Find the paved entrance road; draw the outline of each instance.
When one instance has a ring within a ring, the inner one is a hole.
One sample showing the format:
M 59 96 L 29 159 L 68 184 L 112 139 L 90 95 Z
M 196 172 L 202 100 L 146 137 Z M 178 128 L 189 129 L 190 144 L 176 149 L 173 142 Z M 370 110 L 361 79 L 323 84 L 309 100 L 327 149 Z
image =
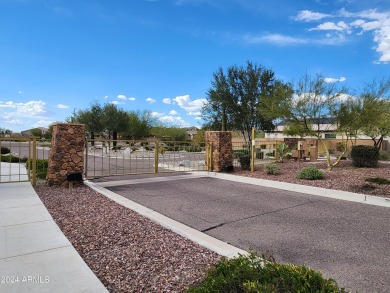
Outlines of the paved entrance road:
M 390 292 L 390 208 L 367 205 L 240 183 L 207 177 L 197 178 L 189 176 L 187 180 L 180 176 L 180 180 L 176 180 L 172 177 L 165 181 L 154 182 L 153 178 L 142 180 L 136 180 L 131 184 L 107 187 L 111 182 L 102 183 L 110 190 L 176 220 L 226 242 L 243 249 L 251 248 L 260 252 L 272 252 L 277 261 L 298 264 L 304 264 L 322 272 L 325 276 L 336 279 L 340 285 L 350 290 L 361 292 Z

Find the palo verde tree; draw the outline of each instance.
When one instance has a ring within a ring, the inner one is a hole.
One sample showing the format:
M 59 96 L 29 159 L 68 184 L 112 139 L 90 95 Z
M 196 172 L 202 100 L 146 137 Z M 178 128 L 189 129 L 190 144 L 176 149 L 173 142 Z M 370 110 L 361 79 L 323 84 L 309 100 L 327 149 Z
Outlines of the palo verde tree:
M 337 84 L 331 83 L 326 83 L 322 75 L 316 75 L 315 77 L 305 74 L 299 81 L 296 86 L 295 95 L 290 108 L 290 112 L 287 118 L 287 126 L 302 134 L 316 137 L 323 147 L 326 154 L 326 158 L 327 170 L 332 170 L 339 162 L 341 158 L 345 153 L 346 149 L 347 140 L 345 141 L 344 152 L 339 156 L 335 162 L 331 163 L 329 149 L 323 137 L 323 132 L 329 130 L 337 132 L 341 131 L 337 122 L 340 118 L 341 113 L 340 106 L 342 101 L 347 95 L 347 89 L 343 88 L 338 88 Z
M 278 99 L 274 101 L 282 101 L 289 98 L 291 94 L 291 88 L 287 85 L 276 79 L 274 72 L 270 69 L 254 64 L 248 61 L 245 67 L 231 66 L 225 71 L 221 68 L 216 71 L 213 75 L 212 85 L 207 94 L 207 102 L 202 110 L 202 115 L 205 122 L 205 127 L 213 129 L 239 130 L 248 146 L 250 145 L 252 140 L 251 133 L 252 128 L 259 129 L 265 131 L 270 131 L 274 129 L 274 120 L 278 115 L 277 111 L 266 114 L 261 109 L 266 105 L 276 107 L 278 103 L 272 104 L 268 102 L 277 96 Z
M 388 79 L 384 79 L 378 82 L 374 81 L 365 88 L 359 97 L 360 104 L 362 105 L 363 111 L 360 113 L 359 118 L 361 122 L 361 133 L 370 137 L 373 141 L 376 148 L 381 149 L 384 137 L 385 137 L 390 135 L 390 76 Z

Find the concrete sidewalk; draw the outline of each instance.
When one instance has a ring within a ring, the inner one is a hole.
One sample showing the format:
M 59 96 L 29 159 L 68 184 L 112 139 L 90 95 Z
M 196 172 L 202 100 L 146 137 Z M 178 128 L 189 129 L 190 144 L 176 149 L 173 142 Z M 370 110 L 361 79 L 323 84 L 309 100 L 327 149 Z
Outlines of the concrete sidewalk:
M 103 285 L 86 264 L 56 224 L 29 182 L 21 182 L 17 183 L 0 183 L 0 292 L 103 292 L 108 292 Z M 2 163 L 2 174 L 9 172 L 8 167 Z M 19 170 L 19 166 L 13 166 Z

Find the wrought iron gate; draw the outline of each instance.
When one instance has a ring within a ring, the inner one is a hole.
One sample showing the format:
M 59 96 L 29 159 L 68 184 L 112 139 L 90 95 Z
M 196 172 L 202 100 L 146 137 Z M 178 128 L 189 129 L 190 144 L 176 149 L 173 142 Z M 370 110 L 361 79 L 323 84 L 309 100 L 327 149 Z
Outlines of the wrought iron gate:
M 85 156 L 85 178 L 92 178 L 110 176 L 114 176 L 171 172 L 200 171 L 207 170 L 206 149 L 204 144 L 195 144 L 188 142 L 163 142 L 151 140 L 150 141 L 120 140 L 87 140 Z

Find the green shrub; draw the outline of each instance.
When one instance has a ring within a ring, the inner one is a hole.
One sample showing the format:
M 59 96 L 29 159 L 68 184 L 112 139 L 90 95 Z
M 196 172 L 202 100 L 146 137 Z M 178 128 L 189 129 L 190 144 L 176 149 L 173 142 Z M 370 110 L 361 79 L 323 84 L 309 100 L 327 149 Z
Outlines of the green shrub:
M 239 156 L 239 161 L 242 169 L 245 170 L 249 170 L 250 168 L 251 155 L 249 154 L 244 154 Z
M 264 153 L 260 150 L 256 150 L 255 154 L 255 158 L 258 159 L 263 159 L 264 157 Z
M 275 157 L 275 150 L 274 150 L 271 152 L 266 153 L 266 156 L 273 157 Z
M 379 160 L 382 161 L 390 161 L 390 156 L 389 152 L 385 151 L 380 151 L 379 154 Z
M 233 156 L 238 159 L 241 155 L 248 155 L 249 153 L 248 149 L 235 149 L 237 150 L 233 150 Z
M 336 282 L 332 279 L 327 279 L 323 278 L 322 274 L 304 266 L 277 263 L 272 259 L 267 259 L 263 256 L 260 256 L 253 252 L 246 256 L 240 255 L 229 260 L 223 258 L 212 268 L 207 273 L 205 280 L 199 285 L 188 290 L 189 293 L 206 292 L 289 292 L 346 292 L 343 288 L 339 288 Z
M 340 152 L 343 152 L 345 149 L 345 143 L 343 142 L 337 142 L 336 145 L 336 150 Z
M 202 148 L 198 145 L 192 145 L 185 149 L 187 152 L 201 152 L 202 150 Z
M 264 165 L 264 172 L 265 170 L 266 174 L 271 175 L 276 175 L 280 174 L 280 170 L 279 166 L 275 163 L 269 163 Z
M 323 179 L 325 174 L 314 166 L 308 166 L 303 168 L 298 172 L 297 178 L 299 179 L 314 180 Z
M 23 163 L 27 161 L 27 158 L 20 158 L 12 155 L 8 155 L 4 156 L 5 155 L 1 156 L 0 155 L 1 162 L 16 163 Z
M 376 167 L 378 166 L 379 154 L 379 149 L 373 146 L 359 145 L 354 145 L 356 146 L 352 146 L 351 155 L 353 166 L 358 167 Z
M 367 182 L 375 183 L 380 185 L 385 184 L 390 184 L 390 180 L 384 178 L 380 178 L 379 177 L 375 178 L 368 178 L 364 180 Z
M 37 159 L 36 162 L 36 177 L 40 179 L 46 179 L 47 172 L 48 168 L 48 160 L 46 159 Z M 32 160 L 30 160 L 30 164 L 27 163 L 29 162 L 26 162 L 26 166 L 28 166 L 31 172 L 32 168 Z
M 9 148 L 5 147 L 1 147 L 1 152 L 0 153 L 3 154 L 9 154 L 11 152 Z

